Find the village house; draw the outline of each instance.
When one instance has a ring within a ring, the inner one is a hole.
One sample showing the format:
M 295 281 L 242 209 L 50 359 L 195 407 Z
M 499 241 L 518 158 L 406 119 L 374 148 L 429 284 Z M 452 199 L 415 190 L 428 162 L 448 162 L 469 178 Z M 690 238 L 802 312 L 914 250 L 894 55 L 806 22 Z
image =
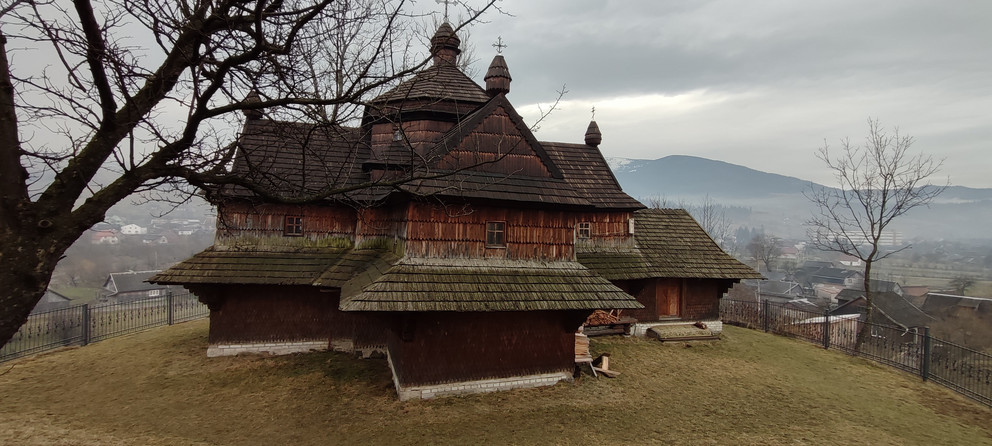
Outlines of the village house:
M 121 226 L 120 233 L 124 235 L 136 235 L 147 234 L 148 230 L 146 227 L 142 227 L 136 224 L 128 224 Z
M 880 291 L 872 293 L 873 323 L 898 328 L 893 334 L 890 330 L 884 330 L 880 327 L 873 326 L 872 331 L 873 336 L 888 337 L 894 342 L 905 343 L 921 343 L 925 328 L 931 325 L 936 319 L 927 314 L 894 291 Z M 830 312 L 831 315 L 865 314 L 867 305 L 863 290 L 847 289 L 838 294 L 838 300 L 845 302 Z
M 31 314 L 37 314 L 62 309 L 71 305 L 71 299 L 60 293 L 48 288 L 43 296 L 31 311 Z
M 442 24 L 430 42 L 434 65 L 369 102 L 359 128 L 269 120 L 256 110 L 248 110 L 232 169 L 253 186 L 223 186 L 206 192 L 218 211 L 215 245 L 151 279 L 158 284 L 182 284 L 211 308 L 208 356 L 251 352 L 283 353 L 329 349 L 369 354 L 385 352 L 400 399 L 549 385 L 573 377 L 576 331 L 594 310 L 639 311 L 646 321 L 716 319 L 720 295 L 734 282 L 753 273 L 731 263 L 684 211 L 650 210 L 623 192 L 598 149 L 603 136 L 594 120 L 587 127 L 583 144 L 538 141 L 507 99 L 511 78 L 503 55 L 494 56 L 482 88 L 456 67 L 459 39 L 448 24 Z M 693 252 L 671 240 L 680 227 L 686 236 L 706 237 L 705 252 Z M 306 205 L 284 204 L 265 195 L 296 199 L 311 197 Z M 684 265 L 667 254 L 685 257 Z M 321 195 L 335 189 L 347 192 Z
M 170 287 L 162 284 L 157 284 L 149 283 L 147 280 L 161 271 L 156 270 L 154 271 L 134 271 L 110 273 L 106 279 L 100 291 L 101 300 L 105 300 L 125 301 L 151 297 L 163 296 L 169 291 Z
M 91 237 L 91 244 L 108 245 L 116 245 L 120 243 L 120 240 L 116 232 L 112 230 L 101 230 L 93 233 Z

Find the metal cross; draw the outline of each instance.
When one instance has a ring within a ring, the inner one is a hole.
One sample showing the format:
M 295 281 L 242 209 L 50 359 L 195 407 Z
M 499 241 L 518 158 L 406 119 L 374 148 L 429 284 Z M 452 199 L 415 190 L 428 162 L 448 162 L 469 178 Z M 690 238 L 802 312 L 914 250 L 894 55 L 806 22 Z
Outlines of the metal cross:
M 501 54 L 502 50 L 509 46 L 502 42 L 501 36 L 499 36 L 496 43 L 492 44 L 493 47 L 497 48 L 498 55 L 499 54 Z
M 592 107 L 591 111 L 592 113 L 592 118 L 591 120 L 595 121 L 595 107 Z
M 444 21 L 448 21 L 449 16 L 448 13 L 448 9 L 449 5 L 458 3 L 454 0 L 437 0 L 435 1 L 439 4 L 444 4 L 445 9 L 444 14 Z

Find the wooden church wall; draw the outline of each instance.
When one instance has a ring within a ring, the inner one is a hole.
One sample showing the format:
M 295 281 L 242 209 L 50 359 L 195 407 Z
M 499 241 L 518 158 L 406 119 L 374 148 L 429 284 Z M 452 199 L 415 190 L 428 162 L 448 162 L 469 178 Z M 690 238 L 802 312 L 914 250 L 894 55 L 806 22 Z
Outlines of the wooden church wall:
M 625 211 L 614 211 L 612 212 L 588 212 L 578 213 L 573 216 L 574 220 L 573 227 L 584 222 L 590 223 L 591 236 L 588 240 L 577 239 L 576 243 L 602 247 L 615 246 L 623 246 L 634 242 L 630 230 L 630 222 L 633 217 L 633 212 Z
M 315 341 L 346 341 L 356 348 L 379 347 L 386 345 L 386 325 L 382 319 L 372 314 L 343 312 L 338 309 L 340 290 L 321 290 L 305 286 L 287 286 L 230 285 L 197 291 L 216 302 L 210 314 L 210 325 L 208 339 L 211 344 Z
M 504 312 L 486 313 L 464 312 L 413 313 L 396 317 L 392 328 L 389 332 L 388 348 L 396 377 L 402 385 L 422 385 L 557 372 L 572 372 L 574 364 L 574 332 L 591 312 L 587 311 L 566 312 Z
M 245 203 L 229 203 L 218 206 L 217 234 L 218 238 L 242 236 L 259 237 L 283 237 L 285 229 L 285 217 L 290 216 L 302 216 L 303 236 L 312 238 L 335 237 L 342 237 L 351 239 L 354 235 L 356 226 L 356 211 L 349 207 L 334 205 L 309 205 L 265 204 L 253 205 Z
M 331 327 L 347 322 L 346 314 L 337 310 L 338 296 L 333 293 L 323 293 L 312 287 L 294 286 L 227 285 L 199 292 L 210 294 L 200 298 L 213 299 L 217 293 L 216 305 L 211 305 L 209 340 L 210 344 L 308 341 L 329 339 Z
M 463 208 L 456 206 L 446 207 L 438 205 L 416 203 L 411 205 L 408 220 L 406 254 L 415 257 L 433 257 L 450 258 L 455 257 L 524 259 L 569 260 L 573 258 L 573 219 L 568 212 L 488 207 Z M 486 247 L 487 222 L 505 222 L 505 247 Z
M 407 207 L 405 206 L 373 207 L 363 208 L 358 211 L 357 222 L 356 244 L 360 245 L 363 240 L 377 238 L 390 238 L 400 240 L 406 239 L 406 229 Z

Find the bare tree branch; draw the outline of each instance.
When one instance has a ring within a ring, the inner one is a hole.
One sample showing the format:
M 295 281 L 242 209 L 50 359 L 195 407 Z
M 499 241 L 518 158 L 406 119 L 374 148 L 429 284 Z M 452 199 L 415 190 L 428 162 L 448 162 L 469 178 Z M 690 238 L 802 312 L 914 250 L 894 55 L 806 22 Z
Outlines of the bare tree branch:
M 402 0 L 205 0 L 176 2 L 172 0 L 72 0 L 72 7 L 57 1 L 19 0 L 0 6 L 0 262 L 15 266 L 0 273 L 0 345 L 10 338 L 45 291 L 59 257 L 91 226 L 103 220 L 108 208 L 136 192 L 166 187 L 184 191 L 188 184 L 207 188 L 230 184 L 251 187 L 227 172 L 239 146 L 227 143 L 244 119 L 240 112 L 261 113 L 276 118 L 305 119 L 317 126 L 343 126 L 371 97 L 426 66 L 431 60 L 410 46 L 420 14 L 410 11 L 410 2 Z M 347 186 L 329 186 L 317 195 L 342 195 L 361 187 L 396 187 L 403 181 L 434 178 L 442 172 L 415 172 L 406 176 Z M 481 0 L 479 7 L 462 6 L 467 17 L 457 28 L 466 26 L 494 7 L 494 0 Z M 11 64 L 41 52 L 49 56 L 54 65 Z M 242 100 L 253 91 L 260 93 L 258 102 Z M 327 165 L 328 177 L 341 167 Z
M 928 183 L 940 170 L 943 161 L 924 154 L 912 155 L 909 151 L 915 141 L 912 137 L 903 135 L 896 128 L 890 134 L 874 119 L 868 119 L 868 135 L 863 144 L 853 144 L 848 138 L 841 141 L 840 154 L 835 157 L 826 143 L 816 153 L 834 176 L 838 188 L 811 187 L 805 194 L 817 209 L 807 222 L 812 245 L 821 250 L 837 252 L 856 257 L 865 263 L 864 283 L 867 317 L 871 322 L 872 306 L 871 273 L 873 264 L 908 247 L 884 247 L 881 240 L 893 221 L 916 207 L 926 206 L 944 190 L 948 183 L 933 185 Z M 858 335 L 858 347 L 863 343 L 867 324 Z

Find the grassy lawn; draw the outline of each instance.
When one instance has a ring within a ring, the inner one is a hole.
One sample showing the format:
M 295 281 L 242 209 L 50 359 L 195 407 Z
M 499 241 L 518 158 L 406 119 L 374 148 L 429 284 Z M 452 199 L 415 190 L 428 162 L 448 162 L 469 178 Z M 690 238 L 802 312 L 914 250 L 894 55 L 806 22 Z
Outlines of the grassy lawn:
M 24 445 L 139 445 L 458 444 L 625 444 L 662 443 L 699 445 L 756 444 L 992 444 L 992 410 L 915 377 L 797 341 L 728 326 L 721 342 L 664 344 L 637 338 L 593 338 L 593 350 L 612 353 L 611 367 L 623 372 L 617 379 L 583 377 L 573 384 L 565 383 L 548 388 L 413 402 L 397 402 L 385 360 L 360 360 L 344 354 L 316 353 L 277 357 L 249 356 L 206 359 L 205 354 L 207 321 L 195 321 L 0 365 L 0 412 L 0 443 Z

